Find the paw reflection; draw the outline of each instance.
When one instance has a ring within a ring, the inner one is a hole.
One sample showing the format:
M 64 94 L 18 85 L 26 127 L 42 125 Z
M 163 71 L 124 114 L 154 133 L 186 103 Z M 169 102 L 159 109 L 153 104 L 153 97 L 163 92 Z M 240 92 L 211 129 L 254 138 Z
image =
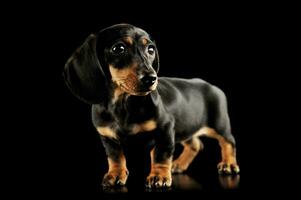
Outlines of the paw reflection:
M 127 193 L 128 191 L 127 187 L 125 186 L 115 186 L 113 187 L 103 187 L 102 190 L 103 192 L 108 193 Z
M 172 191 L 172 188 L 171 187 L 167 187 L 155 188 L 146 187 L 145 190 L 147 192 L 167 192 Z
M 219 175 L 219 182 L 222 188 L 227 189 L 234 189 L 238 188 L 240 180 L 240 175 Z
M 176 174 L 172 175 L 172 187 L 160 188 L 146 188 L 146 191 L 149 192 L 161 192 L 178 191 L 186 191 L 197 190 L 201 190 L 202 188 L 200 184 L 192 178 L 186 174 Z

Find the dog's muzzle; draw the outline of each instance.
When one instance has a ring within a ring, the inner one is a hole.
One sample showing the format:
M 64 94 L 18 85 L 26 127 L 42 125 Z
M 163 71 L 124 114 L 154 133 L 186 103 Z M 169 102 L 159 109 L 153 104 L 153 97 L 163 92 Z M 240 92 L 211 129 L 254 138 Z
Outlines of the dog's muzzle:
M 157 77 L 155 74 L 151 74 L 143 76 L 140 80 L 142 84 L 145 89 L 150 88 L 156 83 L 158 78 Z

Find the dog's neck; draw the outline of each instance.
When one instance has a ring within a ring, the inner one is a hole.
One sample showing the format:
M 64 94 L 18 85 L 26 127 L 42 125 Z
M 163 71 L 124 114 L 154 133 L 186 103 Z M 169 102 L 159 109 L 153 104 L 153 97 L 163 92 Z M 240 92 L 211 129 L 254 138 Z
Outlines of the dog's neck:
M 129 94 L 116 87 L 117 88 L 112 88 L 111 92 L 110 93 L 110 98 L 107 109 L 111 112 L 113 112 L 118 118 L 119 123 L 124 124 L 122 123 L 128 124 L 133 122 L 149 120 L 147 119 L 154 117 L 156 112 L 156 108 L 154 98 L 154 96 L 157 96 L 157 91 L 150 92 L 150 93 L 144 96 L 138 96 Z
M 130 95 L 126 93 L 119 87 L 115 87 L 115 89 L 114 87 L 111 95 L 110 102 L 111 104 L 115 104 L 118 100 L 125 98 L 126 98 Z
M 125 106 L 133 103 L 133 102 L 137 103 L 137 106 L 139 106 L 143 105 L 143 102 L 147 101 L 151 101 L 151 93 L 150 93 L 146 95 L 141 96 L 137 95 L 133 95 L 125 92 L 121 90 L 119 88 L 112 91 L 112 92 L 109 103 L 112 106 L 120 106 L 125 107 Z
M 130 94 L 125 91 L 119 86 L 115 83 L 113 81 L 110 85 L 109 100 L 109 104 L 116 104 L 118 102 L 123 101 L 123 102 L 127 100 L 129 97 L 141 99 L 142 100 L 146 98 L 142 98 L 140 97 L 145 97 L 150 98 L 148 97 L 151 92 L 147 92 L 147 93 L 141 95 L 137 94 L 136 95 L 132 94 Z

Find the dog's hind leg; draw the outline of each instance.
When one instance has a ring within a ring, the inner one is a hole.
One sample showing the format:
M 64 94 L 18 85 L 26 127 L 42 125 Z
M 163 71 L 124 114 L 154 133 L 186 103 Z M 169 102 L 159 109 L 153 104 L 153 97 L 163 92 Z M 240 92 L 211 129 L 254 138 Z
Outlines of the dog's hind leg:
M 185 171 L 189 166 L 198 153 L 199 151 L 203 149 L 203 144 L 199 138 L 198 137 L 194 137 L 184 142 L 182 142 L 182 144 L 184 147 L 183 151 L 179 157 L 175 160 L 173 162 L 172 169 L 172 173 L 181 173 Z
M 217 140 L 221 149 L 221 155 L 222 159 L 220 163 L 218 165 L 218 172 L 221 174 L 235 174 L 239 173 L 240 170 L 236 159 L 236 153 L 235 142 L 234 137 L 230 134 L 219 134 L 215 129 L 204 127 L 206 128 L 202 128 L 199 132 L 199 135 L 203 135 Z

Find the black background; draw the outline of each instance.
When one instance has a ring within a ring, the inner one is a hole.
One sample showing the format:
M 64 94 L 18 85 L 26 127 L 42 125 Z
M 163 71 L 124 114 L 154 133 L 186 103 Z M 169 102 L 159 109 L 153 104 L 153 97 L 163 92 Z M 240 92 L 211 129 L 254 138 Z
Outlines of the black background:
M 77 4 L 76 8 L 60 5 L 38 5 L 40 9 L 26 10 L 15 10 L 15 17 L 10 19 L 4 32 L 11 36 L 6 42 L 17 45 L 9 45 L 8 51 L 12 52 L 11 63 L 15 63 L 9 73 L 7 84 L 11 86 L 8 90 L 8 100 L 14 103 L 13 110 L 7 117 L 13 120 L 12 126 L 9 124 L 14 143 L 9 148 L 14 154 L 8 159 L 17 163 L 13 168 L 18 181 L 11 181 L 19 186 L 29 186 L 26 192 L 40 193 L 50 195 L 57 194 L 76 195 L 80 194 L 105 196 L 100 186 L 101 178 L 107 167 L 105 155 L 98 135 L 92 126 L 90 114 L 90 106 L 79 101 L 71 94 L 65 85 L 62 76 L 62 70 L 66 61 L 75 49 L 80 46 L 88 35 L 116 23 L 129 23 L 142 28 L 152 35 L 158 46 L 161 64 L 159 75 L 187 78 L 199 77 L 221 88 L 227 95 L 233 134 L 237 142 L 237 157 L 241 168 L 240 183 L 237 189 L 231 190 L 223 189 L 216 171 L 216 164 L 220 161 L 218 143 L 209 139 L 204 139 L 205 151 L 200 153 L 186 173 L 200 184 L 202 189 L 196 191 L 201 195 L 210 194 L 241 194 L 246 191 L 252 194 L 264 190 L 271 181 L 267 168 L 271 171 L 278 169 L 269 167 L 282 152 L 274 153 L 273 144 L 267 141 L 280 133 L 271 133 L 273 128 L 278 128 L 278 121 L 272 118 L 284 108 L 275 102 L 280 92 L 286 89 L 277 77 L 285 77 L 285 70 L 278 70 L 283 61 L 278 51 L 284 41 L 279 39 L 286 27 L 282 17 L 282 12 L 271 12 L 271 7 L 244 5 L 216 5 L 208 7 L 204 5 L 172 4 L 164 6 L 154 2 L 126 3 L 118 6 L 100 2 L 99 4 Z M 148 159 L 143 144 L 137 140 L 130 145 L 128 164 L 130 172 L 128 194 L 114 194 L 121 199 L 129 195 L 143 192 L 147 196 L 153 194 L 146 193 L 143 185 L 148 168 Z M 179 188 L 171 191 L 189 193 L 187 189 Z M 9 19 L 13 14 L 5 16 Z

